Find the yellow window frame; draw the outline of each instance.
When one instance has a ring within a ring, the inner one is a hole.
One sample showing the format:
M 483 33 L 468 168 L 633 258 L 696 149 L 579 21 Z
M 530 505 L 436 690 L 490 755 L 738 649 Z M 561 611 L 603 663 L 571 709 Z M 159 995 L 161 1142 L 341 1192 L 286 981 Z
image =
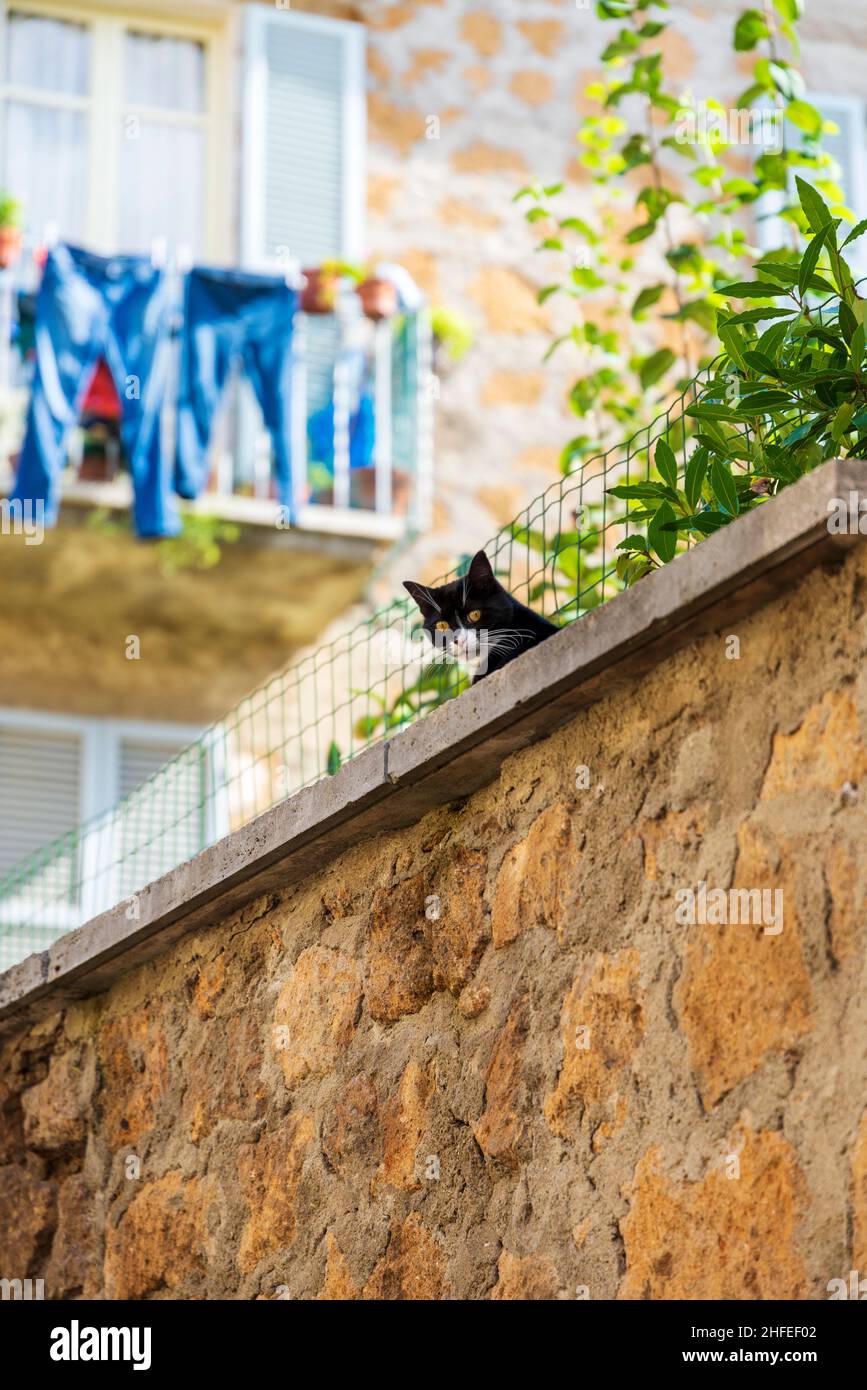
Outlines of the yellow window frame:
M 62 3 L 58 0 L 5 0 L 0 11 L 4 24 L 9 11 L 85 24 L 91 29 L 92 51 L 89 94 L 82 96 L 24 87 L 5 81 L 5 71 L 0 82 L 0 103 L 11 96 L 89 113 L 90 119 L 86 237 L 88 247 L 110 254 L 127 250 L 118 244 L 120 133 L 125 115 L 156 116 L 161 120 L 205 131 L 205 190 L 203 212 L 203 255 L 212 261 L 230 261 L 233 232 L 229 198 L 231 122 L 229 56 L 233 18 L 231 5 L 210 3 L 193 16 L 180 18 L 157 0 L 142 6 L 92 3 Z M 130 29 L 200 42 L 205 50 L 205 99 L 202 113 L 173 112 L 125 103 L 121 89 L 123 33 Z

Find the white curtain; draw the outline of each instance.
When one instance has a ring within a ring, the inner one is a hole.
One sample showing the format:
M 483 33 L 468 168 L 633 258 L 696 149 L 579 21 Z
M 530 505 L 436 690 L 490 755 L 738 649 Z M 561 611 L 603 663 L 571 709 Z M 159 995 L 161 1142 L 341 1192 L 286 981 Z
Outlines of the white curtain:
M 61 238 L 78 241 L 84 238 L 86 226 L 88 119 L 83 113 L 9 100 L 6 104 L 4 128 L 3 186 L 22 202 L 26 229 L 34 239 L 41 239 L 48 224 L 55 224 Z
M 130 134 L 123 132 L 120 139 L 119 228 L 120 249 L 128 253 L 147 252 L 155 238 L 165 238 L 172 248 L 185 242 L 195 255 L 201 251 L 204 184 L 204 139 L 201 130 L 154 121 L 129 125 Z
M 49 223 L 56 225 L 60 236 L 75 240 L 84 236 L 87 199 L 87 173 L 88 117 L 82 112 L 43 105 L 33 100 L 8 100 L 5 106 L 1 185 L 22 202 L 26 227 L 32 237 L 40 239 Z M 82 96 L 89 90 L 90 33 L 83 25 L 11 12 L 6 25 L 6 81 L 13 86 Z
M 124 37 L 124 96 L 128 103 L 158 107 L 166 110 L 200 113 L 204 110 L 204 52 L 201 43 L 158 35 L 128 31 Z
M 137 117 L 135 107 L 155 108 L 178 113 L 200 113 L 204 107 L 204 53 L 201 43 L 130 31 L 124 35 L 124 100 L 126 112 L 120 147 L 120 244 L 126 252 L 145 252 L 155 238 L 165 238 L 171 247 L 186 243 L 195 254 L 201 251 L 205 147 L 203 131 L 178 123 Z
M 76 95 L 85 95 L 89 89 L 90 33 L 85 25 L 9 11 L 6 24 L 6 81 L 11 84 Z

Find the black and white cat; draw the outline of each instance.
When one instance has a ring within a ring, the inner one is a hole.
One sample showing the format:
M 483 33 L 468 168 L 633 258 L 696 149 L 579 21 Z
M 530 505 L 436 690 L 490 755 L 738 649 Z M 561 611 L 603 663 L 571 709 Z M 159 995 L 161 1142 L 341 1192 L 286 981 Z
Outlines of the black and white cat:
M 556 626 L 512 597 L 496 578 L 486 553 L 480 550 L 473 558 L 465 576 L 442 586 L 431 588 L 406 580 L 404 586 L 420 609 L 426 634 L 436 650 L 442 652 L 444 660 L 460 664 L 472 677 L 473 685 L 492 672 L 500 669 L 559 630 Z

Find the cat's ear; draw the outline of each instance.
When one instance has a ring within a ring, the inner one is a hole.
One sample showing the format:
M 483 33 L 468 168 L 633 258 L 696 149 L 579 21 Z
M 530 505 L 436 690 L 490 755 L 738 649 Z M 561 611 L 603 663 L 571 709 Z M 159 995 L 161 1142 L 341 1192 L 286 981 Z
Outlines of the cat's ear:
M 479 550 L 471 561 L 466 577 L 469 590 L 475 594 L 482 595 L 493 592 L 496 588 L 497 584 L 490 561 L 484 550 Z
M 403 586 L 417 604 L 423 615 L 427 617 L 440 610 L 431 590 L 427 587 L 413 581 L 403 581 Z

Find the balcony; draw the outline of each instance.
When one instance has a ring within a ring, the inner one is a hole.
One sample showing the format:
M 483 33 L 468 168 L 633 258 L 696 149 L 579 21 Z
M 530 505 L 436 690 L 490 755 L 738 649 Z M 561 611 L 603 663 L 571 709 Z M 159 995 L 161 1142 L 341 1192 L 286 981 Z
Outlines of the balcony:
M 297 313 L 293 341 L 293 465 L 299 465 L 297 525 L 286 524 L 271 471 L 271 444 L 251 390 L 241 377 L 231 381 L 214 428 L 208 487 L 197 501 L 180 504 L 195 542 L 196 526 L 214 524 L 219 564 L 184 562 L 182 541 L 138 542 L 130 528 L 131 485 L 121 456 L 116 418 L 90 410 L 70 438 L 58 526 L 36 545 L 28 542 L 4 511 L 0 537 L 0 586 L 17 601 L 0 616 L 0 637 L 21 659 L 0 674 L 0 704 L 200 723 L 215 717 L 304 646 L 320 640 L 329 623 L 360 597 L 385 548 L 426 525 L 431 493 L 433 399 L 429 316 L 424 306 L 375 321 L 364 316 L 354 289 L 344 283 L 330 314 Z M 27 407 L 26 364 L 14 350 L 1 363 L 0 496 L 11 484 Z M 151 663 L 116 660 L 124 634 L 150 634 Z M 174 409 L 166 408 L 161 421 L 169 449 L 175 434 Z M 6 314 L 15 289 L 5 277 Z

